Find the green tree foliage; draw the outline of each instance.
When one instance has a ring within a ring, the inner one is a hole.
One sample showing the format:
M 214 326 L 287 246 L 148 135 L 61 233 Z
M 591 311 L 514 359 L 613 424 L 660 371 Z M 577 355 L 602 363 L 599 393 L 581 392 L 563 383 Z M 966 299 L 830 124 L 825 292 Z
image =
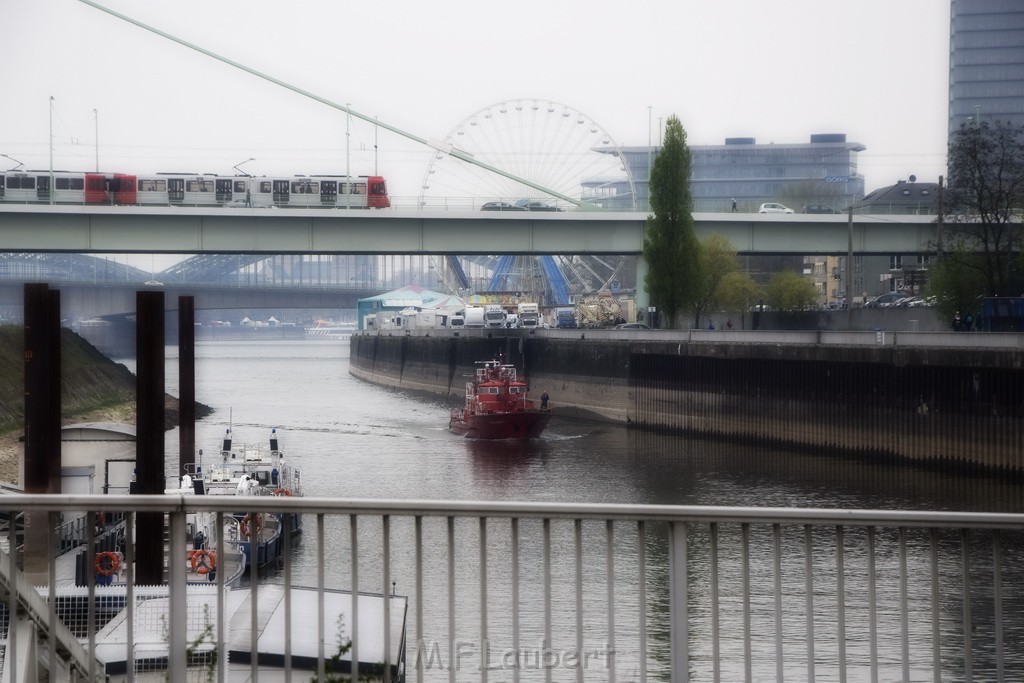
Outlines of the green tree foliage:
M 742 323 L 744 314 L 752 304 L 762 298 L 760 290 L 749 275 L 738 270 L 724 274 L 719 284 L 717 299 L 719 303 L 725 311 L 738 313 Z
M 693 201 L 690 189 L 691 155 L 686 143 L 686 134 L 679 119 L 673 115 L 667 120 L 663 147 L 655 160 L 650 177 L 650 204 L 652 213 L 647 220 L 642 254 L 649 265 L 644 284 L 652 302 L 665 317 L 669 326 L 673 326 L 678 313 L 693 308 L 696 298 L 697 284 L 700 280 L 700 246 L 694 231 L 692 213 Z
M 818 298 L 818 293 L 812 281 L 808 278 L 790 271 L 773 274 L 766 288 L 766 295 L 770 306 L 779 311 L 797 311 L 810 309 L 816 307 Z
M 963 244 L 958 244 L 929 268 L 928 279 L 925 289 L 925 296 L 935 297 L 935 306 L 940 315 L 946 320 L 951 320 L 956 312 L 978 316 L 978 294 L 984 290 L 986 283 L 979 263 L 981 256 L 968 251 Z
M 1013 264 L 1018 263 L 1024 242 L 1024 226 L 1021 221 L 1024 208 L 1024 126 L 1003 121 L 983 122 L 975 124 L 964 124 L 955 133 L 949 145 L 949 188 L 947 204 L 951 213 L 943 227 L 944 246 L 953 250 L 939 254 L 939 261 L 947 266 L 944 275 L 945 285 L 953 287 L 947 292 L 937 292 L 941 298 L 956 299 L 960 289 L 967 284 L 981 283 L 981 288 L 973 294 L 993 296 L 1021 294 L 1009 290 Z M 954 275 L 966 278 L 964 283 L 953 282 Z
M 704 240 L 700 245 L 699 257 L 701 278 L 695 285 L 693 301 L 695 327 L 700 327 L 700 322 L 703 311 L 716 311 L 721 304 L 720 287 L 724 276 L 739 270 L 740 266 L 735 250 L 727 238 L 717 234 L 713 234 Z

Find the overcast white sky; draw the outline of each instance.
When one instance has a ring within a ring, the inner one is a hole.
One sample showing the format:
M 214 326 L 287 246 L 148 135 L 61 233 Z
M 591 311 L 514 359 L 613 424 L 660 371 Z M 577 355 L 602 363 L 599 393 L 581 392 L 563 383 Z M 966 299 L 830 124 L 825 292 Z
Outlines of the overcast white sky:
M 679 115 L 691 144 L 721 144 L 727 136 L 755 137 L 759 142 L 802 143 L 813 133 L 843 133 L 868 148 L 859 156 L 868 191 L 914 174 L 926 181 L 944 173 L 947 123 L 949 0 L 636 0 L 630 3 L 574 0 L 519 0 L 515 3 L 456 0 L 293 1 L 104 0 L 110 8 L 424 138 L 442 138 L 464 119 L 496 102 L 523 98 L 559 102 L 587 115 L 622 145 L 646 145 L 651 129 L 656 139 L 659 118 Z M 233 173 L 232 165 L 255 156 L 243 169 L 256 175 L 345 172 L 345 117 L 342 113 L 203 56 L 75 0 L 0 0 L 0 40 L 6 65 L 0 71 L 0 150 L 34 168 L 49 167 L 49 96 L 54 96 L 54 168 L 91 171 L 95 164 L 97 109 L 100 168 L 127 172 L 182 171 Z M 399 136 L 380 131 L 377 163 L 394 196 L 414 196 L 433 152 Z M 374 127 L 353 120 L 348 156 L 353 174 L 373 173 Z

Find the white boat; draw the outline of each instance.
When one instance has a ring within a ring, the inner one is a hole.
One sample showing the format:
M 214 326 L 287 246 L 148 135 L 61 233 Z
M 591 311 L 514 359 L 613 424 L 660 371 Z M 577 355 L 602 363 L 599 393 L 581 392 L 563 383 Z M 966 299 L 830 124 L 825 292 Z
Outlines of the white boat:
M 287 463 L 279 448 L 276 429 L 272 430 L 268 449 L 262 444 L 246 443 L 235 449 L 230 427 L 223 440 L 219 460 L 208 465 L 202 462 L 202 450 L 198 462 L 185 468 L 197 495 L 231 495 L 243 498 L 257 496 L 289 496 L 302 494 L 301 478 L 298 470 Z M 283 551 L 283 533 L 296 535 L 302 532 L 302 515 L 277 515 L 248 511 L 242 503 L 239 510 L 234 516 L 239 524 L 240 546 L 248 559 L 250 565 L 263 566 L 276 559 Z

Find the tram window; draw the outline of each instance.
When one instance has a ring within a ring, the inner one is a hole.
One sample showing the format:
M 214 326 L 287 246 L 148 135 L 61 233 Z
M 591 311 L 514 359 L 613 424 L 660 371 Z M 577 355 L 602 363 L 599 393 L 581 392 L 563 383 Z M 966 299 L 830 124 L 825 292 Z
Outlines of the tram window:
M 58 177 L 59 178 L 55 178 L 55 186 L 57 190 L 70 190 L 70 179 Z
M 348 194 L 350 191 L 350 187 L 348 183 L 339 183 L 339 194 Z
M 271 186 L 271 181 L 261 181 L 259 184 L 259 193 L 270 193 L 272 185 Z
M 166 192 L 166 181 L 162 179 L 140 179 L 138 182 L 138 187 L 139 191 L 148 192 Z
M 315 194 L 319 193 L 319 185 L 317 182 L 305 181 L 293 181 L 291 184 L 291 192 L 294 194 Z
M 366 183 L 352 183 L 352 194 L 357 195 L 366 195 Z
M 35 177 L 27 177 L 9 176 L 6 180 L 6 185 L 8 189 L 35 189 Z
M 84 178 L 70 178 L 70 190 L 84 190 Z
M 246 191 L 245 181 L 234 181 L 234 192 L 239 193 Z
M 321 185 L 322 189 L 322 194 L 332 195 L 337 193 L 337 181 L 322 181 Z
M 371 194 L 375 195 L 386 195 L 385 183 L 381 182 L 376 182 L 371 184 Z
M 189 180 L 186 184 L 186 190 L 190 192 L 213 192 L 214 188 L 213 180 Z

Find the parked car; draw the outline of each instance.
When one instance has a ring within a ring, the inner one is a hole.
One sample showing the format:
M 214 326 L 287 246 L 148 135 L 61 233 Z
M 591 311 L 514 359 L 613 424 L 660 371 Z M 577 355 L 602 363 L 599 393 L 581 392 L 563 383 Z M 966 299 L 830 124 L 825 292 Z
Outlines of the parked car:
M 762 203 L 759 208 L 759 213 L 774 213 L 793 214 L 794 211 L 782 204 L 778 203 L 769 202 L 767 203 Z
M 650 329 L 646 324 L 637 322 L 632 323 L 626 323 L 615 325 L 613 329 L 620 330 L 646 330 Z
M 514 204 L 521 210 L 554 212 L 558 211 L 562 211 L 562 209 L 544 202 L 540 201 L 525 199 L 521 199 Z
M 864 305 L 865 308 L 881 308 L 890 307 L 902 299 L 907 298 L 906 294 L 899 292 L 888 292 L 876 297 Z
M 485 203 L 481 206 L 481 210 L 486 211 L 525 211 L 529 209 L 511 203 L 500 201 L 494 201 Z
M 842 212 L 831 207 L 818 204 L 814 204 L 810 205 L 805 205 L 801 210 L 801 214 L 841 214 Z

